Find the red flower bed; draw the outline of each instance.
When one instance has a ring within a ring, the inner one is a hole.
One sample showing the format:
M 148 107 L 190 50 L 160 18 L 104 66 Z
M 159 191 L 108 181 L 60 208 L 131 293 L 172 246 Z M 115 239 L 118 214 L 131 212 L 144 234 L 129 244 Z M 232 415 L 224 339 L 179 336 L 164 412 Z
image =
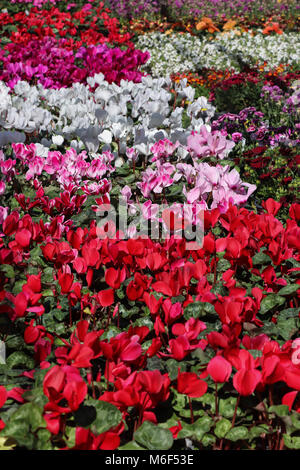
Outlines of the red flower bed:
M 100 43 L 123 44 L 129 44 L 131 36 L 129 33 L 121 34 L 119 30 L 119 22 L 117 18 L 113 17 L 109 9 L 104 8 L 104 3 L 98 3 L 97 7 L 92 8 L 86 7 L 74 12 L 62 12 L 56 6 L 48 10 L 34 7 L 30 9 L 29 14 L 22 12 L 13 14 L 5 13 L 0 13 L 0 30 L 2 33 L 2 40 L 6 39 L 10 42 L 26 45 L 33 40 L 42 39 L 45 37 L 67 38 L 72 47 L 78 48 L 84 44 L 89 45 L 95 45 Z
M 242 208 L 231 207 L 222 215 L 218 209 L 205 213 L 205 233 L 203 247 L 195 251 L 186 251 L 184 240 L 171 239 L 162 243 L 147 239 L 98 239 L 95 221 L 87 228 L 72 226 L 72 215 L 81 210 L 79 195 L 73 199 L 75 204 L 69 205 L 70 195 L 67 191 L 53 201 L 39 188 L 34 201 L 21 202 L 23 209 L 30 212 L 22 216 L 15 209 L 4 221 L 0 257 L 2 266 L 1 285 L 1 316 L 11 323 L 26 345 L 27 366 L 23 373 L 24 385 L 9 390 L 1 389 L 2 421 L 3 434 L 15 438 L 19 445 L 35 448 L 34 428 L 21 438 L 14 433 L 14 420 L 34 410 L 47 439 L 47 447 L 82 449 L 115 449 L 134 439 L 140 447 L 147 446 L 153 432 L 163 432 L 163 448 L 171 448 L 174 440 L 189 435 L 201 447 L 206 447 L 205 439 L 195 437 L 192 425 L 201 411 L 198 426 L 205 417 L 214 436 L 214 445 L 220 445 L 217 426 L 212 417 L 219 415 L 226 400 L 233 399 L 236 404 L 226 416 L 227 442 L 236 443 L 233 448 L 240 448 L 240 441 L 230 437 L 238 412 L 241 420 L 248 412 L 244 397 L 253 396 L 252 412 L 255 424 L 265 420 L 264 411 L 257 407 L 263 396 L 271 407 L 285 405 L 291 410 L 299 407 L 295 398 L 300 388 L 299 349 L 298 342 L 291 339 L 299 323 L 300 204 L 291 205 L 286 225 L 276 218 L 281 205 L 270 199 L 263 203 L 264 211 L 258 214 Z M 175 411 L 179 425 L 158 426 L 162 405 Z M 271 448 L 278 449 L 281 444 L 276 437 L 281 423 L 268 417 L 267 425 L 275 427 L 267 439 Z M 50 223 L 35 220 L 30 214 L 38 206 L 51 216 Z M 5 412 L 6 404 L 17 403 L 15 415 L 11 418 Z M 183 403 L 178 407 L 184 397 L 188 399 L 188 412 Z M 67 216 L 55 216 L 55 208 Z M 256 437 L 258 443 L 265 440 L 259 433 Z M 214 406 L 204 404 L 212 397 Z M 146 432 L 146 442 L 139 435 Z M 73 441 L 70 433 L 76 430 Z M 15 357 L 15 365 L 22 359 Z

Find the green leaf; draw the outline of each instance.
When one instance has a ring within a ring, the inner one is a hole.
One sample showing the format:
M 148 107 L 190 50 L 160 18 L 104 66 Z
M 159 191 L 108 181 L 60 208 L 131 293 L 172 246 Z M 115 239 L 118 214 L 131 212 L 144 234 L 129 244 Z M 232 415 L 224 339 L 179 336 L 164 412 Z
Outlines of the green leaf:
M 52 312 L 54 315 L 55 319 L 59 321 L 60 322 L 64 320 L 69 313 L 66 311 L 62 309 L 55 309 L 54 313 L 52 310 Z
M 283 304 L 285 302 L 285 298 L 280 296 L 276 294 L 269 294 L 264 298 L 262 299 L 260 309 L 260 313 L 264 315 L 265 314 L 274 308 L 279 306 Z
M 153 331 L 153 322 L 150 317 L 144 316 L 146 317 L 141 317 L 136 319 L 132 324 L 133 327 L 138 326 L 147 326 L 151 332 L 152 329 Z
M 58 187 L 53 185 L 47 185 L 44 190 L 46 195 L 50 198 L 55 198 L 57 196 L 58 192 Z
M 252 427 L 249 431 L 249 439 L 252 440 L 259 437 L 263 434 L 271 432 L 270 431 L 268 425 L 264 424 L 260 424 L 262 425 Z
M 35 259 L 40 257 L 42 253 L 42 251 L 39 245 L 37 246 L 30 251 L 30 256 L 32 260 L 36 260 Z
M 23 285 L 27 283 L 26 279 L 21 279 L 23 280 L 19 280 L 15 282 L 13 287 L 12 292 L 15 296 L 16 295 L 22 291 Z
M 125 293 L 122 287 L 120 287 L 117 291 L 116 289 L 116 293 L 119 299 L 121 300 L 125 298 Z
M 299 309 L 297 308 L 286 308 L 288 309 L 281 310 L 280 313 L 280 318 L 291 318 L 291 317 L 295 318 L 299 318 Z
M 268 255 L 261 251 L 253 256 L 252 261 L 254 266 L 259 265 L 269 265 L 270 263 L 270 258 Z
M 42 416 L 43 408 L 39 407 L 33 403 L 27 403 L 20 406 L 11 416 L 5 427 L 1 433 L 1 436 L 14 439 L 20 446 L 23 446 L 29 449 L 33 449 L 35 444 L 35 438 L 33 434 L 37 429 L 46 427 L 46 423 Z
M 231 167 L 233 167 L 235 165 L 234 161 L 227 159 L 222 159 L 224 160 L 220 160 L 220 162 L 223 166 L 228 165 Z
M 273 405 L 268 408 L 268 410 L 271 414 L 272 412 L 276 414 L 276 416 L 280 417 L 287 416 L 289 412 L 289 407 L 286 405 Z
M 169 377 L 171 381 L 176 379 L 178 375 L 178 369 L 179 365 L 183 366 L 179 362 L 174 359 L 168 359 L 165 364 L 166 367 L 168 372 Z M 182 369 L 181 367 L 181 371 L 185 371 Z
M 181 184 L 173 184 L 173 185 L 169 187 L 168 193 L 169 197 L 180 196 L 178 195 L 182 196 L 183 185 Z M 178 202 L 177 200 L 176 202 Z
M 225 435 L 226 439 L 230 440 L 235 442 L 239 440 L 243 440 L 247 438 L 248 436 L 248 429 L 244 426 L 238 426 L 233 428 Z
M 219 259 L 217 266 L 218 273 L 219 272 L 224 272 L 231 267 L 231 265 L 229 261 L 225 259 Z M 220 257 L 220 254 L 222 253 L 218 253 L 218 257 Z M 224 253 L 226 253 L 225 251 Z
M 17 29 L 16 25 L 8 24 L 9 25 L 5 25 L 4 29 L 10 32 L 16 32 L 18 31 L 18 27 Z
M 129 318 L 134 315 L 138 314 L 140 312 L 140 308 L 136 306 L 130 309 L 127 309 L 121 304 L 119 308 L 119 313 L 121 317 L 125 318 Z
M 215 294 L 222 295 L 220 296 L 225 296 L 227 295 L 227 291 L 222 282 L 218 282 L 211 288 L 211 292 Z
M 5 342 L 6 348 L 12 350 L 14 349 L 15 350 L 23 349 L 25 344 L 23 337 L 19 335 L 10 335 L 12 336 L 8 336 Z
M 12 42 L 11 41 L 10 38 L 4 37 L 1 38 L 1 43 L 3 44 L 7 44 Z
M 279 290 L 278 295 L 289 295 L 293 294 L 299 290 L 300 290 L 300 285 L 298 284 L 291 284 L 284 287 Z
M 43 408 L 40 407 L 33 403 L 26 403 L 20 407 L 20 413 L 18 417 L 19 418 L 28 420 L 30 426 L 33 431 L 37 430 L 38 428 L 42 428 L 46 427 L 46 423 L 43 417 Z M 21 412 L 21 411 L 23 411 L 23 416 Z M 25 409 L 26 406 L 26 411 Z
M 20 368 L 21 366 L 25 367 L 29 369 L 33 369 L 35 365 L 35 363 L 34 359 L 26 355 L 24 352 L 20 351 L 14 351 L 7 359 L 6 364 L 8 368 L 12 368 L 16 367 Z
M 178 439 L 190 438 L 201 442 L 204 436 L 211 428 L 213 424 L 213 420 L 208 415 L 201 417 L 195 422 L 196 423 L 190 424 L 182 422 L 183 428 L 179 431 L 178 435 Z M 189 412 L 188 416 L 189 414 L 190 416 L 190 411 L 188 410 Z
M 291 416 L 291 423 L 296 430 L 300 430 L 300 417 L 299 413 L 292 412 L 294 413 Z
M 71 448 L 75 446 L 76 442 L 76 428 L 74 427 L 66 427 L 65 433 L 67 437 L 67 444 L 68 448 Z
M 52 444 L 51 443 L 51 432 L 46 429 L 40 429 L 37 433 L 38 438 L 37 440 L 36 449 L 39 450 L 52 450 L 53 448 Z
M 233 417 L 236 404 L 236 398 L 234 397 L 230 397 L 226 399 L 220 399 L 219 402 L 219 411 L 222 416 L 226 418 L 231 418 Z M 241 410 L 238 406 L 237 411 L 237 416 L 241 416 Z
M 48 398 L 44 395 L 43 388 L 44 387 L 38 386 L 40 387 L 35 386 L 32 390 L 28 390 L 23 393 L 22 396 L 25 400 L 26 401 L 31 402 L 38 406 L 39 408 L 43 409 L 44 405 L 48 402 Z
M 184 310 L 184 317 L 187 319 L 192 318 L 190 317 L 197 318 L 202 317 L 207 315 L 208 314 L 216 315 L 216 313 L 213 305 L 208 302 L 203 302 L 197 301 L 188 305 Z
M 286 260 L 286 263 L 290 263 L 293 267 L 300 267 L 300 262 L 298 261 L 294 258 L 290 258 Z
M 261 330 L 262 332 L 263 333 L 269 336 L 270 338 L 276 336 L 277 338 L 277 331 L 276 326 L 275 324 L 271 322 L 266 321 L 265 320 L 264 325 Z
M 214 431 L 216 436 L 219 438 L 224 438 L 226 434 L 231 428 L 231 423 L 228 419 L 224 418 L 221 419 L 221 420 L 217 422 L 216 426 Z
M 28 428 L 25 423 L 12 423 L 7 430 L 1 432 L 1 438 L 3 435 L 8 436 L 9 434 L 9 438 L 14 440 L 19 446 L 26 447 L 26 449 L 33 449 L 34 447 L 34 435 L 28 432 Z
M 285 318 L 281 319 L 279 315 L 279 318 L 276 325 L 277 329 L 277 335 L 281 336 L 284 340 L 288 341 L 294 334 L 294 333 L 298 332 L 299 319 L 297 318 Z
M 166 450 L 170 449 L 173 445 L 173 438 L 172 433 L 168 430 L 160 427 L 149 421 L 144 421 L 143 423 L 134 434 L 134 440 L 144 447 L 150 450 Z
M 212 447 L 216 441 L 216 437 L 211 434 L 205 434 L 202 439 L 201 442 L 201 444 L 205 447 Z
M 0 266 L 0 270 L 4 273 L 5 277 L 10 278 L 8 279 L 13 279 L 15 276 L 14 267 L 8 264 L 4 264 Z
M 114 325 L 110 325 L 108 329 L 105 331 L 101 337 L 101 341 L 102 340 L 106 339 L 109 340 L 113 337 L 120 333 L 121 330 L 116 326 Z
M 152 357 L 147 359 L 147 370 L 162 370 L 164 366 L 164 360 L 156 356 L 152 356 Z M 177 373 L 176 376 L 177 378 Z
M 44 291 L 43 289 L 42 296 L 45 297 L 54 297 L 54 294 L 52 289 L 45 289 Z
M 190 438 L 194 437 L 194 429 L 192 425 L 187 423 L 183 423 L 183 427 L 182 428 L 179 432 L 177 436 L 178 439 L 183 439 Z
M 123 178 L 123 179 L 122 183 L 125 183 L 125 185 L 129 185 L 133 183 L 135 181 L 136 177 L 136 175 L 135 174 L 131 174 Z
M 137 442 L 133 441 L 131 441 L 126 444 L 118 448 L 118 450 L 135 450 L 139 451 L 141 450 L 145 450 L 145 448 L 140 446 Z
M 128 175 L 128 173 L 132 171 L 132 170 L 126 162 L 125 164 L 120 167 L 116 168 L 116 173 L 115 171 L 116 176 L 124 176 Z
M 253 357 L 254 358 L 262 357 L 262 355 L 263 355 L 261 350 L 250 349 L 248 350 Z
M 122 419 L 122 415 L 118 408 L 110 403 L 104 401 L 92 400 L 88 400 L 86 405 L 90 405 L 94 407 L 96 411 L 96 416 L 91 425 L 91 430 L 95 435 L 101 434 L 107 431 L 116 426 L 120 423 Z
M 195 350 L 191 352 L 191 356 L 193 359 L 197 359 L 197 363 L 200 364 L 207 364 L 205 363 L 209 362 L 209 356 L 200 348 L 196 348 Z
M 211 408 L 211 412 L 214 413 L 215 413 L 215 397 L 213 393 L 208 393 L 207 391 L 201 398 L 197 399 L 197 401 L 199 400 L 203 405 L 207 405 Z
M 296 436 L 291 436 L 287 434 L 284 434 L 283 436 L 284 442 L 287 448 L 299 450 L 300 448 L 300 437 Z
M 200 418 L 192 425 L 195 433 L 195 438 L 200 441 L 201 441 L 203 437 L 211 428 L 213 424 L 213 419 L 208 416 L 204 416 Z

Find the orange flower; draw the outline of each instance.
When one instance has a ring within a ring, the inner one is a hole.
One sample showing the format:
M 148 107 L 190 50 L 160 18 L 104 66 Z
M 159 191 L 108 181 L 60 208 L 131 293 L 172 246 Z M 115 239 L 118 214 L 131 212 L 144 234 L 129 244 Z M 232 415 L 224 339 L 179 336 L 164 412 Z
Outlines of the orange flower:
M 219 32 L 220 30 L 216 27 L 211 19 L 207 17 L 203 17 L 195 26 L 197 31 L 204 30 L 206 30 L 207 29 L 209 33 L 212 33 L 217 31 Z
M 283 34 L 283 30 L 281 29 L 280 28 L 279 23 L 278 23 L 274 22 L 276 23 L 271 23 L 267 24 L 262 32 L 264 33 L 262 34 L 271 34 L 269 33 L 274 32 L 278 34 Z
M 237 22 L 234 20 L 231 19 L 229 20 L 223 25 L 223 29 L 224 31 L 228 31 L 232 30 L 235 26 Z

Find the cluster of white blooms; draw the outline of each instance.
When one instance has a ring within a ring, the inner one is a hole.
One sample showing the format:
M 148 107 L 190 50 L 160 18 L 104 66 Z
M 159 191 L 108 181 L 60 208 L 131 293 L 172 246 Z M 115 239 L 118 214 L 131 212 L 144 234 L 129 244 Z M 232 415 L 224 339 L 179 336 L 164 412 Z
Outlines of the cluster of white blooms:
M 0 125 L 3 129 L 0 133 L 0 147 L 12 142 L 25 142 L 27 134 L 36 134 L 41 144 L 49 148 L 53 143 L 69 145 L 78 151 L 84 149 L 90 152 L 97 152 L 101 145 L 101 150 L 118 150 L 118 154 L 125 154 L 128 147 L 133 147 L 146 156 L 152 143 L 168 137 L 172 142 L 178 141 L 185 145 L 187 136 L 194 130 L 199 129 L 203 123 L 209 124 L 216 110 L 203 96 L 195 100 L 195 91 L 184 79 L 176 86 L 177 102 L 174 106 L 174 94 L 171 93 L 172 83 L 168 78 L 153 78 L 149 76 L 143 78 L 141 83 L 136 84 L 122 80 L 120 86 L 106 82 L 102 73 L 88 79 L 88 85 L 76 83 L 71 88 L 45 89 L 42 85 L 32 86 L 25 82 L 19 81 L 12 92 L 0 81 Z M 182 107 L 182 100 L 189 103 Z
M 282 63 L 293 65 L 299 64 L 300 39 L 298 33 L 284 33 L 280 35 L 263 35 L 260 30 L 256 35 L 249 32 L 236 33 L 236 31 L 232 31 L 225 34 L 221 33 L 216 34 L 213 39 L 203 38 L 186 33 L 175 33 L 168 35 L 158 32 L 154 32 L 142 35 L 137 39 L 136 48 L 150 51 L 151 59 L 141 68 L 155 76 L 167 76 L 173 73 L 180 73 L 188 71 L 194 72 L 202 68 L 215 68 L 220 70 L 229 69 L 240 71 L 242 63 L 247 63 L 251 65 L 267 63 L 267 69 L 271 69 Z

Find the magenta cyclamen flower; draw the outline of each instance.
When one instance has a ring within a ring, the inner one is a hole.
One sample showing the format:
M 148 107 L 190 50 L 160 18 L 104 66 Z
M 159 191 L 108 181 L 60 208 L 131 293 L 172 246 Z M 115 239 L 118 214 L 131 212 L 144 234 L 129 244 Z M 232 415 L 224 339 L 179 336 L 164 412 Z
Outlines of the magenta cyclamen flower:
M 39 156 L 35 144 L 26 145 L 22 144 L 12 144 L 16 159 L 21 159 L 23 163 L 26 173 L 26 179 L 30 180 L 42 174 L 43 171 L 50 175 L 54 175 L 61 186 L 72 184 L 80 185 L 84 183 L 86 179 L 94 180 L 94 182 L 100 183 L 105 175 L 110 174 L 115 171 L 111 163 L 115 156 L 109 152 L 104 152 L 89 159 L 87 153 L 84 151 L 79 154 L 72 148 L 68 149 L 64 155 L 58 151 L 48 151 L 46 156 Z M 11 164 L 8 159 L 5 164 Z M 4 170 L 3 174 L 7 175 Z M 93 190 L 95 192 L 96 186 Z M 2 169 L 0 164 L 0 170 Z
M 166 159 L 173 154 L 175 150 L 179 147 L 180 143 L 177 141 L 174 145 L 170 140 L 166 139 L 162 139 L 155 143 L 150 149 L 150 150 L 154 155 L 151 159 L 152 163 L 153 162 L 160 159 L 160 160 L 164 160 Z
M 34 39 L 27 44 L 10 43 L 0 53 L 0 80 L 4 81 L 12 89 L 19 80 L 29 81 L 36 81 L 45 87 L 57 89 L 70 86 L 75 82 L 86 83 L 86 79 L 102 72 L 107 82 L 120 84 L 121 79 L 140 83 L 143 74 L 138 70 L 150 57 L 149 53 L 131 48 L 124 50 L 117 48 L 111 48 L 105 44 L 100 44 L 96 46 L 82 47 L 77 51 L 70 50 L 65 39 L 57 40 L 51 37 L 45 37 L 39 40 Z M 5 55 L 5 49 L 9 54 Z

